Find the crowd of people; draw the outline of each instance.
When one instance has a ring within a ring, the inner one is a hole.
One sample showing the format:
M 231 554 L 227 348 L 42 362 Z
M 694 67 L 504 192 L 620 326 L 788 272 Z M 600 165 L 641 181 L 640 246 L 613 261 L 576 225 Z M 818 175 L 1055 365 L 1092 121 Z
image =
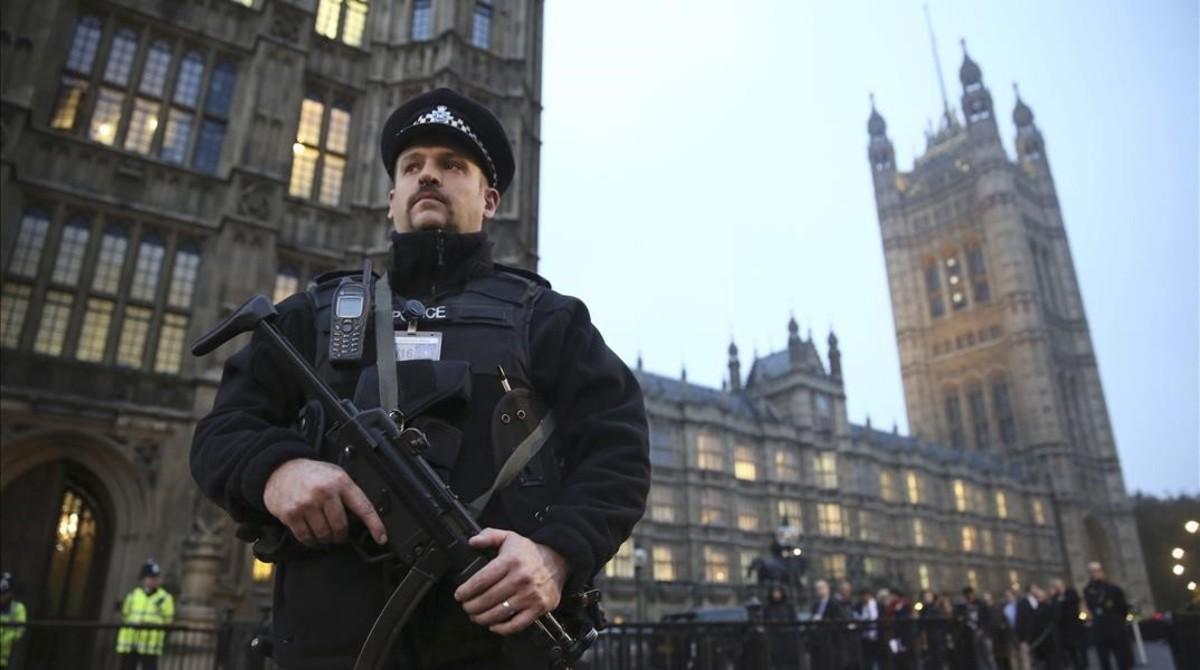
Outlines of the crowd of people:
M 799 667 L 801 653 L 808 653 L 809 667 L 819 670 L 872 670 L 884 668 L 935 670 L 970 666 L 982 670 L 1084 670 L 1089 667 L 1088 645 L 1094 645 L 1101 670 L 1127 670 L 1134 665 L 1127 621 L 1129 607 L 1122 590 L 1108 580 L 1100 563 L 1092 563 L 1083 595 L 1060 579 L 1051 580 L 1046 587 L 1036 584 L 1006 589 L 1002 602 L 969 586 L 957 594 L 926 589 L 912 597 L 901 588 L 855 589 L 849 581 L 839 582 L 836 591 L 824 580 L 817 580 L 808 619 L 812 622 L 838 622 L 843 625 L 813 625 L 801 636 L 783 627 L 768 634 L 772 668 Z M 771 588 L 761 614 L 765 621 L 795 621 L 799 619 L 783 588 Z

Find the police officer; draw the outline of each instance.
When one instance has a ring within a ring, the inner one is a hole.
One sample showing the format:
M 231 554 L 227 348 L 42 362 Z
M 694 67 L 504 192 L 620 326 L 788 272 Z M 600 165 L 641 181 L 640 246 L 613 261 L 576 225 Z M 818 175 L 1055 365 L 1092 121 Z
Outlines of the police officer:
M 385 284 L 397 306 L 418 299 L 426 307 L 421 317 L 399 316 L 379 341 L 395 340 L 396 381 L 389 385 L 386 358 L 371 335 L 363 338 L 362 365 L 334 365 L 331 305 L 341 278 L 319 278 L 316 287 L 277 304 L 277 325 L 343 397 L 353 398 L 360 409 L 395 402 L 406 418 L 433 413 L 461 431 L 461 440 L 435 440 L 426 456 L 462 500 L 480 503 L 482 532 L 471 540 L 472 547 L 495 549 L 497 558 L 457 588 L 447 580 L 435 586 L 405 629 L 397 662 L 410 669 L 538 667 L 516 634 L 550 610 L 569 621 L 587 605 L 590 580 L 622 544 L 643 512 L 649 485 L 647 428 L 641 392 L 634 376 L 605 344 L 581 301 L 556 293 L 539 275 L 495 264 L 484 224 L 496 214 L 516 166 L 501 122 L 485 107 L 449 89 L 440 89 L 414 97 L 395 110 L 383 126 L 380 155 L 393 186 L 388 195 L 392 250 Z M 242 524 L 283 525 L 302 546 L 278 554 L 270 646 L 276 662 L 287 668 L 349 668 L 397 577 L 365 562 L 351 545 L 361 522 L 375 542 L 386 542 L 382 524 L 363 492 L 292 424 L 307 398 L 258 337 L 228 360 L 212 412 L 198 424 L 191 454 L 192 473 L 204 492 Z M 533 424 L 551 415 L 555 423 L 544 446 L 507 486 L 496 480 L 500 465 L 514 449 L 513 426 Z M 457 365 L 469 370 L 469 383 L 450 389 L 438 373 Z M 321 420 L 306 414 L 305 427 Z M 480 496 L 495 486 L 489 503 Z
M 1088 564 L 1090 579 L 1084 590 L 1084 599 L 1093 620 L 1093 631 L 1097 652 L 1102 670 L 1111 669 L 1109 654 L 1115 656 L 1118 670 L 1128 670 L 1133 667 L 1133 653 L 1126 625 L 1130 609 L 1123 591 L 1120 587 L 1108 581 L 1102 565 L 1097 561 Z
M 161 568 L 153 559 L 149 559 L 142 565 L 139 575 L 141 583 L 125 597 L 121 610 L 123 623 L 146 626 L 164 626 L 173 622 L 175 611 L 174 601 L 171 594 L 161 586 Z M 166 631 L 159 629 L 122 627 L 118 633 L 116 651 L 121 659 L 120 670 L 134 670 L 140 666 L 144 670 L 157 670 L 158 659 L 163 653 Z
M 7 668 L 14 647 L 24 634 L 25 630 L 23 624 L 27 621 L 26 609 L 24 604 L 14 598 L 13 589 L 13 577 L 10 572 L 0 573 L 0 668 Z

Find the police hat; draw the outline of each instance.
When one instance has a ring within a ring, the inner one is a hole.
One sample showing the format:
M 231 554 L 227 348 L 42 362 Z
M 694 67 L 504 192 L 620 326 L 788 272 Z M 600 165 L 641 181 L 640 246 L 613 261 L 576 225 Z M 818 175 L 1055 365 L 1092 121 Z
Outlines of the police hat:
M 486 175 L 491 186 L 503 193 L 511 183 L 515 170 L 515 163 L 510 143 L 502 125 L 493 113 L 478 103 L 448 88 L 441 88 L 418 95 L 394 110 L 383 126 L 380 142 L 382 160 L 388 175 L 393 181 L 396 161 L 403 150 L 421 140 L 437 139 L 450 142 L 471 156 Z
M 154 577 L 159 577 L 161 573 L 161 568 L 154 559 L 148 559 L 142 566 L 140 572 L 139 578 Z

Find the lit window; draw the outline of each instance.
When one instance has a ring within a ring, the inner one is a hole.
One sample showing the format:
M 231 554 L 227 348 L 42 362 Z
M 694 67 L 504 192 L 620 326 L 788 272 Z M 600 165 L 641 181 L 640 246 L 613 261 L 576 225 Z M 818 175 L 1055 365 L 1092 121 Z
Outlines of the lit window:
M 1010 570 L 1008 573 L 1009 580 L 1011 585 L 1014 590 L 1020 590 L 1020 576 L 1018 570 Z
M 962 526 L 961 536 L 962 544 L 962 550 L 965 552 L 973 552 L 977 550 L 977 540 L 976 529 L 972 526 Z
M 204 60 L 201 55 L 195 52 L 189 52 L 183 56 L 176 79 L 173 102 L 186 107 L 195 107 L 198 100 L 204 68 Z
M 367 2 L 360 0 L 319 0 L 314 30 L 319 34 L 330 39 L 341 39 L 344 43 L 356 46 L 361 46 L 367 12 Z
M 156 372 L 165 373 L 178 373 L 181 367 L 184 343 L 187 325 L 187 318 L 181 315 L 168 313 L 164 315 L 158 342 L 158 349 L 155 359 L 154 368 Z
M 111 89 L 101 88 L 93 111 L 89 134 L 90 139 L 110 146 L 114 143 L 119 124 L 124 97 L 122 93 Z
M 980 450 L 987 450 L 990 446 L 990 433 L 988 419 L 982 387 L 975 385 L 968 389 L 968 404 L 970 409 L 976 448 Z
M 110 294 L 116 294 L 120 283 L 122 270 L 128 246 L 128 240 L 126 232 L 119 228 L 111 227 L 103 234 L 92 285 L 93 290 Z
M 846 556 L 843 554 L 830 554 L 822 557 L 822 568 L 825 577 L 829 579 L 844 579 L 846 575 Z
M 3 286 L 2 297 L 0 301 L 0 345 L 9 348 L 16 348 L 19 344 L 20 337 L 25 317 L 29 307 L 32 290 L 28 285 L 5 282 Z
M 720 437 L 708 432 L 702 432 L 697 436 L 698 450 L 698 467 L 704 470 L 723 471 L 725 464 L 722 441 Z
M 760 518 L 760 513 L 754 501 L 745 499 L 738 499 L 737 522 L 737 526 L 739 530 L 746 531 L 755 531 L 759 530 Z
M 923 522 L 921 519 L 913 519 L 912 523 L 913 535 L 913 545 L 919 547 L 925 546 L 925 536 Z
M 1007 531 L 1004 535 L 1004 555 L 1007 557 L 1012 557 L 1016 555 L 1016 539 L 1013 533 Z
M 819 526 L 821 534 L 832 537 L 840 537 L 844 536 L 844 528 L 842 516 L 842 511 L 840 505 L 833 503 L 822 503 L 818 505 L 818 514 Z
M 186 157 L 187 147 L 191 134 L 193 122 L 193 114 L 176 109 L 171 109 L 168 114 L 167 124 L 160 152 L 160 156 L 166 161 L 174 163 L 183 163 Z
M 492 8 L 486 3 L 476 3 L 473 14 L 472 36 L 471 41 L 474 46 L 485 49 L 489 48 L 490 44 L 492 13 Z
M 869 510 L 859 510 L 858 514 L 859 524 L 858 522 L 859 537 L 862 541 L 871 542 L 879 541 L 879 536 L 874 516 Z
M 930 589 L 930 579 L 928 567 L 924 564 L 919 564 L 918 569 L 918 582 L 921 589 Z
M 76 352 L 76 358 L 86 361 L 99 362 L 103 360 L 106 350 L 114 306 L 113 301 L 96 298 L 92 298 L 87 301 L 83 324 Z
M 412 17 L 411 32 L 411 39 L 416 40 L 428 40 L 432 35 L 432 0 L 414 0 Z
M 705 546 L 703 551 L 705 566 L 705 580 L 712 583 L 726 583 L 730 581 L 730 559 L 728 551 L 726 549 L 709 546 Z
M 41 318 L 33 349 L 39 353 L 57 356 L 61 354 L 73 300 L 72 294 L 61 291 L 48 291 L 42 307 Z
M 978 588 L 978 580 L 977 573 L 975 569 L 968 569 L 967 574 L 967 581 L 970 587 L 976 589 Z
M 149 153 L 155 132 L 158 126 L 159 104 L 148 100 L 136 99 L 129 125 L 125 137 L 124 148 L 135 152 L 144 154 Z
M 816 458 L 817 480 L 817 484 L 820 488 L 833 489 L 837 487 L 837 467 L 836 454 L 832 453 L 821 453 Z
M 148 333 L 152 311 L 147 308 L 131 306 L 127 305 L 118 344 L 117 359 L 117 364 L 122 366 L 138 368 L 142 367 L 146 338 Z
M 966 486 L 962 480 L 957 479 L 953 481 L 953 487 L 955 499 L 955 507 L 957 512 L 966 512 L 968 507 Z
M 951 286 L 951 301 L 952 307 L 956 310 L 964 308 L 967 304 L 965 293 L 965 289 L 960 285 L 962 276 L 961 267 L 955 256 L 949 256 L 944 259 L 948 281 Z
M 885 470 L 880 471 L 880 498 L 886 502 L 895 502 L 897 498 L 894 479 L 891 471 Z
M 86 15 L 79 19 L 75 27 L 65 66 L 69 70 L 85 74 L 90 73 L 92 68 L 102 32 L 101 22 L 96 16 Z
M 127 85 L 135 56 L 137 51 L 137 37 L 133 30 L 127 29 L 121 29 L 115 33 L 110 48 L 103 78 L 105 82 L 120 86 Z
M 980 534 L 981 544 L 981 549 L 983 553 L 990 555 L 994 552 L 993 532 L 989 529 L 983 529 Z
M 755 451 L 753 447 L 749 445 L 737 445 L 735 448 L 735 478 L 743 480 L 752 481 L 757 479 L 757 461 Z
M 907 474 L 907 488 L 908 502 L 911 504 L 919 504 L 921 500 L 919 485 L 919 475 L 914 471 L 909 471 Z
M 153 43 L 149 48 L 143 68 L 141 80 L 138 89 L 140 93 L 156 97 L 162 96 L 171 60 L 171 49 L 167 43 L 161 40 Z
M 66 130 L 74 130 L 83 96 L 87 89 L 87 81 L 69 76 L 63 76 L 50 125 L 53 129 Z
M 676 522 L 676 511 L 677 505 L 675 489 L 659 484 L 651 486 L 650 495 L 650 505 L 651 519 L 658 522 L 671 523 Z
M 998 489 L 995 493 L 996 514 L 999 519 L 1006 519 L 1008 516 L 1006 495 L 1004 491 Z
M 191 305 L 198 273 L 200 258 L 198 251 L 189 247 L 183 247 L 176 252 L 172 272 L 172 276 L 167 301 L 169 306 L 184 308 L 189 308 Z
M 803 520 L 802 507 L 800 501 L 790 500 L 778 500 L 777 507 L 778 521 L 780 525 L 788 525 L 794 527 L 799 530 L 803 528 Z
M 55 266 L 51 278 L 53 282 L 70 285 L 77 284 L 89 236 L 89 231 L 86 220 L 76 218 L 63 228 L 59 249 L 55 261 Z
M 350 115 L 347 104 L 339 103 L 328 109 L 319 96 L 310 93 L 302 103 L 296 141 L 293 147 L 293 163 L 288 194 L 298 197 L 307 198 L 312 197 L 314 177 L 320 172 L 321 177 L 316 199 L 324 204 L 335 206 L 339 204 L 346 163 L 345 153 L 348 146 Z
M 32 277 L 36 276 L 44 247 L 49 227 L 49 218 L 47 213 L 40 209 L 31 209 L 25 211 L 21 220 L 18 235 L 9 268 L 9 273 L 17 276 Z
M 148 236 L 141 241 L 129 295 L 138 300 L 153 301 L 154 299 L 165 251 L 163 243 L 158 237 Z
M 671 547 L 659 545 L 654 547 L 652 553 L 654 577 L 655 581 L 675 581 L 678 577 L 676 566 L 674 559 L 674 553 Z
M 630 537 L 621 544 L 616 553 L 606 564 L 604 568 L 604 573 L 606 577 L 615 578 L 632 578 L 635 574 L 633 537 Z
M 725 494 L 718 490 L 706 489 L 701 492 L 700 524 L 711 526 L 728 526 L 728 517 L 727 502 Z
M 775 464 L 776 478 L 781 481 L 788 482 L 797 482 L 800 478 L 799 456 L 795 450 L 785 446 L 779 446 L 775 453 Z
M 1034 520 L 1037 525 L 1046 525 L 1046 519 L 1042 500 L 1038 499 L 1033 499 L 1032 504 L 1033 516 Z
M 273 302 L 279 303 L 297 292 L 299 287 L 299 278 L 295 271 L 290 269 L 284 269 L 276 275 L 275 283 L 273 293 Z

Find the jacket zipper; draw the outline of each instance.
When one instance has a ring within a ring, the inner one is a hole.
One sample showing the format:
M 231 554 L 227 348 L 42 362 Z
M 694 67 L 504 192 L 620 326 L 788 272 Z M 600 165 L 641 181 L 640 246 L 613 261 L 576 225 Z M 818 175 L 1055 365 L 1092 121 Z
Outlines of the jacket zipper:
M 437 231 L 436 244 L 436 263 L 433 282 L 431 284 L 431 296 L 436 296 L 438 292 L 437 289 L 437 279 L 444 264 L 444 256 L 445 240 L 444 231 L 440 230 Z

